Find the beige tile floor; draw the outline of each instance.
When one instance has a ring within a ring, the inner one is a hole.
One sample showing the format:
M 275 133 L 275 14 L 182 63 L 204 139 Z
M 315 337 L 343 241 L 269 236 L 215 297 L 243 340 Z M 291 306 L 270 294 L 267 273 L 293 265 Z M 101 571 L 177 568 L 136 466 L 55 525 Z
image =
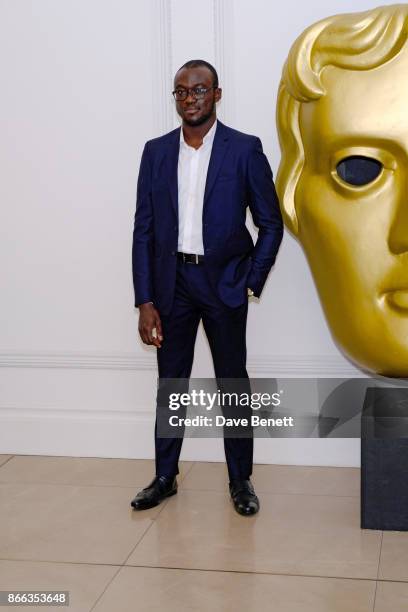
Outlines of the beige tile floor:
M 179 474 L 179 493 L 156 508 L 143 512 L 133 512 L 129 504 L 136 491 L 148 483 L 153 475 L 153 461 L 135 460 L 0 455 L 0 590 L 69 590 L 70 608 L 13 606 L 13 610 L 68 610 L 72 612 L 174 612 L 203 612 L 209 610 L 243 612 L 398 612 L 408 612 L 408 533 L 361 530 L 359 526 L 359 473 L 358 469 L 259 465 L 254 467 L 253 481 L 261 500 L 261 513 L 252 517 L 241 517 L 235 513 L 227 493 L 227 476 L 224 463 L 183 463 Z

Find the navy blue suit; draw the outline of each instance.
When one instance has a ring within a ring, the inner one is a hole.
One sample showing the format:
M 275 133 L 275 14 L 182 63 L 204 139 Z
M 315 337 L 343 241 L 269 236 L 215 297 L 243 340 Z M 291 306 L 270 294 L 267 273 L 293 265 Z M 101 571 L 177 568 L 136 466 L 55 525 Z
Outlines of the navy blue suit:
M 248 303 L 247 292 L 249 286 L 258 298 L 277 254 L 282 237 L 283 225 L 271 171 L 259 138 L 236 131 L 218 122 L 208 169 L 202 216 L 204 263 L 200 265 L 182 263 L 177 259 L 178 231 L 178 191 L 177 176 L 180 128 L 146 143 L 142 157 L 139 175 L 132 251 L 135 306 L 152 300 L 161 316 L 164 340 L 157 354 L 160 378 L 188 378 L 191 372 L 197 328 L 201 318 L 212 353 L 216 378 L 247 378 L 245 335 Z M 224 442 L 230 478 L 249 478 L 252 468 L 252 439 L 225 438 Z M 179 472 L 177 465 L 182 439 L 158 438 L 156 433 L 156 474 L 171 476 Z M 247 205 L 258 228 L 258 238 L 255 245 L 245 224 Z

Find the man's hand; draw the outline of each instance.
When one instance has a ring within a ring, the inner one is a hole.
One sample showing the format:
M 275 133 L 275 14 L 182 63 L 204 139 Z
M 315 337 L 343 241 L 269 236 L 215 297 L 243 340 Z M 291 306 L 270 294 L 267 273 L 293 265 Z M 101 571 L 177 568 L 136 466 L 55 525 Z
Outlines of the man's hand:
M 161 349 L 161 343 L 163 339 L 161 322 L 159 314 L 153 304 L 150 302 L 139 305 L 139 323 L 138 327 L 140 336 L 143 342 L 148 345 L 153 345 Z M 155 337 L 153 333 L 154 328 L 156 332 Z

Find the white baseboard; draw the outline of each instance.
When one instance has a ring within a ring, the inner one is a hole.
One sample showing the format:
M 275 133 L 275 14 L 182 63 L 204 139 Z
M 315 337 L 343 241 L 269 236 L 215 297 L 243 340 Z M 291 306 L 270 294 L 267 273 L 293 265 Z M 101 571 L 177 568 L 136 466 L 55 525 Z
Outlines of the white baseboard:
M 0 352 L 0 371 L 4 393 L 0 405 L 0 454 L 19 454 L 96 457 L 154 458 L 153 432 L 154 422 L 154 383 L 156 372 L 155 355 L 142 356 L 126 354 L 23 352 Z M 359 440 L 302 440 L 257 439 L 255 445 L 255 460 L 260 463 L 272 463 L 318 465 L 359 465 Z M 341 357 L 313 356 L 250 356 L 247 363 L 250 377 L 354 377 L 362 374 Z M 182 456 L 185 460 L 210 461 L 224 461 L 222 439 L 185 439 Z
M 75 414 L 60 416 L 41 414 L 34 415 L 16 414 L 7 416 L 0 413 L 0 454 L 50 455 L 56 456 L 126 458 L 137 459 L 154 459 L 153 433 L 154 427 L 154 415 L 118 416 L 80 416 Z M 274 464 L 360 467 L 360 441 L 356 439 L 271 439 L 259 438 L 254 441 L 254 463 Z M 225 461 L 222 439 L 184 439 L 181 459 L 189 461 Z

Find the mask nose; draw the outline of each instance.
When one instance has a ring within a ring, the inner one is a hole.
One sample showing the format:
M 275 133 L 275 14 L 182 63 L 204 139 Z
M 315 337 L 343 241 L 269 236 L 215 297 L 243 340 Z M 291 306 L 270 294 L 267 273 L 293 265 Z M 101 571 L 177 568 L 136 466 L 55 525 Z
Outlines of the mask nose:
M 408 203 L 406 197 L 401 197 L 398 203 L 396 211 L 390 227 L 388 240 L 389 248 L 392 253 L 397 255 L 408 252 Z

